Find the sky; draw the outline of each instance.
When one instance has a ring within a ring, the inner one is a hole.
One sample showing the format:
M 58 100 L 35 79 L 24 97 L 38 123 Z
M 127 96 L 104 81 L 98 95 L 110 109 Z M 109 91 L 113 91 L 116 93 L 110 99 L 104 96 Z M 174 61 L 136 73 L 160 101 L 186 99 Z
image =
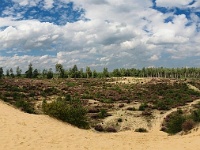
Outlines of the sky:
M 76 64 L 80 68 L 86 68 L 86 66 L 101 71 L 105 66 L 110 71 L 116 68 L 131 68 L 154 67 L 200 67 L 200 0 L 0 0 L 0 67 L 7 69 L 11 68 L 15 69 L 18 65 L 24 71 L 28 69 L 28 64 L 32 63 L 34 68 L 41 69 L 55 68 L 55 64 L 60 63 L 66 69 L 73 67 Z

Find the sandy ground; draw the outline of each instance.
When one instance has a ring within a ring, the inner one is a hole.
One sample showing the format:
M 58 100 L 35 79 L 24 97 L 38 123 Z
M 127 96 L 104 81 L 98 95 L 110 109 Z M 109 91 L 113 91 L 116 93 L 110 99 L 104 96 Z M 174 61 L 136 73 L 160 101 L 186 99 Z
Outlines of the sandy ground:
M 194 132 L 190 134 L 181 136 L 182 135 L 169 136 L 165 133 L 161 132 L 158 130 L 154 130 L 148 133 L 138 133 L 131 131 L 122 132 L 116 133 L 99 133 L 88 130 L 82 130 L 71 126 L 67 124 L 54 119 L 44 115 L 33 115 L 24 113 L 0 101 L 0 130 L 1 128 L 0 137 L 0 150 L 66 150 L 122 150 L 164 150 L 198 150 L 200 146 L 200 131 Z

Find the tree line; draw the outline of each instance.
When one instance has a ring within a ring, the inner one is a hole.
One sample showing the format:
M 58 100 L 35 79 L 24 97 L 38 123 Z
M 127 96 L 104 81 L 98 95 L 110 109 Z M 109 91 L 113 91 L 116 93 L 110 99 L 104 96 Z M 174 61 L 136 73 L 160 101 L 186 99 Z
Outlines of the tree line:
M 146 68 L 138 69 L 134 68 L 126 69 L 127 68 L 114 69 L 114 70 L 110 72 L 107 70 L 109 69 L 104 67 L 102 71 L 91 70 L 91 68 L 87 66 L 85 70 L 82 68 L 79 69 L 75 64 L 72 68 L 66 69 L 65 70 L 62 64 L 56 64 L 55 67 L 55 73 L 52 68 L 48 69 L 44 69 L 41 71 L 37 69 L 34 69 L 32 64 L 30 63 L 27 70 L 22 75 L 22 71 L 19 66 L 16 69 L 15 74 L 12 68 L 8 69 L 7 69 L 5 73 L 2 67 L 0 67 L 0 78 L 7 77 L 13 78 L 15 77 L 36 78 L 45 78 L 50 79 L 55 77 L 62 78 L 95 78 L 116 77 L 152 77 L 173 78 L 200 78 L 200 68 L 191 67 L 189 68 L 185 67 L 179 68 L 166 68 L 162 67 L 154 68 Z

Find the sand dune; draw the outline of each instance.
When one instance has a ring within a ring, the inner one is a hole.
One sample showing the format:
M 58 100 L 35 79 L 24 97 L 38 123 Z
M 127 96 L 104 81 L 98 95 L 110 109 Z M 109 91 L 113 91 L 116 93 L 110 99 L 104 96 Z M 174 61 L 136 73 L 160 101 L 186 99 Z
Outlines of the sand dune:
M 181 135 L 169 136 L 165 133 L 158 131 L 154 130 L 148 133 L 138 133 L 131 131 L 122 132 L 118 133 L 99 133 L 88 130 L 82 130 L 44 115 L 33 115 L 24 113 L 0 101 L 0 127 L 1 131 L 0 138 L 0 150 L 46 150 L 44 149 L 53 150 L 118 150 L 159 150 L 173 150 L 198 150 L 200 146 L 200 131 L 194 132 L 190 134 L 182 136 Z

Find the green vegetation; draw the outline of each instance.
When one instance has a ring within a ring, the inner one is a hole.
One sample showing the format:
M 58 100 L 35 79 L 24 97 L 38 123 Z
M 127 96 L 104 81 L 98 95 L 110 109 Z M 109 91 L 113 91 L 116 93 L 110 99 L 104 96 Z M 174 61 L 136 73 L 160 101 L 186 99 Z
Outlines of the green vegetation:
M 35 112 L 32 104 L 29 103 L 24 100 L 20 100 L 16 101 L 16 103 L 14 105 L 19 108 L 23 111 L 31 114 L 34 114 Z
M 139 128 L 135 129 L 135 132 L 139 132 L 143 133 L 148 132 L 147 129 L 143 128 Z
M 186 121 L 186 117 L 182 114 L 181 115 L 178 111 L 174 113 L 169 116 L 167 117 L 169 117 L 167 122 L 166 123 L 167 130 L 166 131 L 167 133 L 174 134 L 179 132 L 182 131 L 182 124 Z
M 148 109 L 148 107 L 147 103 L 143 103 L 139 106 L 139 110 L 142 111 L 144 111 L 147 107 Z
M 15 106 L 28 113 L 42 113 L 42 111 L 51 116 L 70 123 L 82 128 L 87 128 L 89 121 L 94 126 L 102 121 L 106 117 L 112 115 L 112 111 L 116 109 L 121 109 L 130 113 L 130 111 L 136 111 L 135 104 L 139 103 L 139 108 L 136 109 L 144 112 L 139 112 L 144 117 L 153 115 L 153 110 L 168 110 L 185 105 L 194 100 L 200 98 L 200 92 L 193 90 L 188 87 L 188 83 L 197 87 L 200 88 L 200 80 L 197 78 L 200 77 L 200 69 L 196 68 L 173 68 L 169 69 L 165 68 L 157 68 L 127 69 L 123 68 L 114 70 L 109 72 L 108 68 L 103 68 L 102 72 L 93 71 L 88 65 L 85 69 L 81 68 L 80 69 L 75 65 L 71 68 L 66 69 L 60 64 L 55 65 L 54 69 L 43 69 L 43 72 L 35 68 L 30 62 L 24 74 L 22 74 L 22 70 L 18 67 L 16 68 L 16 72 L 11 68 L 6 70 L 5 75 L 2 67 L 0 67 L 0 99 L 1 99 Z M 187 116 L 184 116 L 180 111 L 178 115 L 170 117 L 172 118 L 165 125 L 166 131 L 173 134 L 182 130 L 186 131 L 195 126 L 200 120 L 200 115 L 199 106 Z M 148 82 L 137 79 L 133 85 L 130 76 L 139 77 L 153 77 L 148 79 Z M 43 102 L 43 111 L 40 106 L 37 104 L 44 99 L 46 99 L 47 103 Z M 121 119 L 117 120 L 118 126 L 122 120 Z M 177 123 L 176 128 L 172 126 Z M 86 108 L 91 111 L 85 111 Z M 107 131 L 106 127 L 103 131 Z M 106 113 L 111 111 L 111 114 Z M 119 81 L 123 79 L 124 82 Z
M 164 131 L 170 134 L 175 134 L 181 131 L 185 131 L 185 132 L 189 131 L 195 127 L 200 121 L 200 108 L 196 108 L 198 109 L 195 109 L 188 114 L 189 113 L 183 113 L 185 112 L 181 110 L 177 110 L 177 111 L 172 113 L 166 117 L 164 123 L 165 129 Z
M 80 101 L 81 100 L 79 100 L 75 98 L 70 101 L 70 103 L 61 98 L 58 99 L 53 101 L 54 102 L 48 103 L 45 101 L 43 101 L 43 106 L 42 104 L 43 110 L 44 112 L 49 115 L 56 118 L 61 120 L 65 122 L 67 122 L 80 128 L 85 128 L 83 129 L 89 128 L 89 124 L 88 124 L 86 115 L 87 111 L 86 110 L 82 105 Z
M 100 119 L 101 118 L 105 118 L 107 115 L 107 111 L 105 109 L 101 109 L 98 115 Z
M 124 69 L 126 68 L 115 69 L 114 70 L 109 72 L 108 68 L 104 67 L 101 72 L 97 72 L 95 69 L 91 70 L 92 69 L 88 66 L 85 67 L 85 72 L 82 67 L 79 69 L 77 65 L 75 65 L 71 68 L 65 69 L 62 64 L 56 64 L 55 67 L 55 74 L 52 69 L 53 67 L 49 69 L 49 71 L 46 69 L 43 70 L 41 74 L 38 69 L 34 69 L 32 63 L 28 64 L 28 69 L 29 70 L 25 71 L 25 77 L 28 78 L 41 78 L 39 77 L 50 79 L 54 77 L 65 78 L 97 78 L 118 77 L 150 77 L 169 78 L 180 79 L 193 78 L 197 78 L 197 80 L 200 76 L 200 68 L 193 68 L 195 67 L 187 68 L 166 68 L 162 67 L 154 68 L 141 68 L 143 69 L 130 68 Z M 14 72 L 12 68 L 6 70 L 6 77 L 12 77 L 10 78 L 18 77 L 22 77 L 22 71 L 18 66 L 16 69 L 16 74 L 14 74 Z M 4 72 L 2 67 L 0 67 L 0 78 L 4 77 Z

